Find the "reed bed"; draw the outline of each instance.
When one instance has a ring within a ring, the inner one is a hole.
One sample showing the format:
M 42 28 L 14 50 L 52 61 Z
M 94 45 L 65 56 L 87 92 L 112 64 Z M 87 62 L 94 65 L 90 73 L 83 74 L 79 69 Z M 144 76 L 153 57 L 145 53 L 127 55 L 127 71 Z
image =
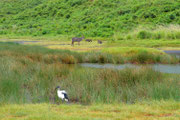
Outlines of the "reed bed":
M 0 51 L 0 103 L 39 103 L 43 102 L 52 103 L 57 103 L 58 101 L 56 97 L 55 87 L 59 85 L 63 88 L 67 90 L 71 102 L 77 102 L 86 104 L 95 103 L 117 103 L 122 102 L 129 103 L 133 103 L 137 101 L 150 100 L 167 100 L 172 99 L 178 101 L 180 100 L 179 94 L 180 92 L 179 85 L 180 76 L 171 74 L 164 74 L 153 70 L 153 69 L 145 67 L 138 69 L 131 69 L 127 68 L 123 70 L 101 69 L 97 69 L 83 68 L 77 65 L 72 65 L 71 63 L 83 62 L 83 57 L 77 53 L 68 51 L 57 51 L 46 49 L 39 47 L 30 47 L 18 45 L 5 44 L 1 44 Z M 65 56 L 70 54 L 72 57 L 69 61 Z M 69 65 L 63 64 L 61 63 L 69 63 Z M 62 61 L 61 56 L 64 56 Z M 106 63 L 102 58 L 100 59 Z

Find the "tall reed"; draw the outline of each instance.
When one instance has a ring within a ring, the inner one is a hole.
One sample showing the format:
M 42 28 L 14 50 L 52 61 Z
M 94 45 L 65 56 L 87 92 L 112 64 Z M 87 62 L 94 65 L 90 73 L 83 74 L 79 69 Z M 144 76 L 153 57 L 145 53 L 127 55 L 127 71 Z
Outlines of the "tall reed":
M 23 62 L 18 59 L 14 59 L 13 57 L 5 57 L 0 57 L 0 103 L 27 103 L 50 102 L 57 102 L 56 95 L 55 87 L 59 85 L 63 88 L 67 90 L 71 102 L 90 103 L 107 103 L 124 102 L 128 102 L 132 103 L 136 101 L 146 100 L 153 99 L 170 99 L 179 100 L 179 80 L 179 76 L 171 75 L 168 77 L 161 73 L 155 71 L 150 68 L 130 69 L 119 70 L 105 69 L 96 69 L 82 68 L 76 65 L 63 65 L 59 63 L 45 63 L 35 62 L 28 59 L 23 59 Z
M 63 88 L 66 89 L 72 102 L 91 103 L 99 103 L 132 102 L 151 99 L 171 99 L 178 100 L 180 99 L 179 94 L 180 91 L 179 86 L 180 75 L 166 75 L 161 73 L 145 67 L 138 69 L 126 69 L 122 70 L 102 69 L 95 69 L 83 68 L 77 65 L 68 65 L 62 63 L 74 63 L 83 62 L 83 57 L 79 53 L 67 51 L 56 50 L 52 50 L 39 47 L 28 47 L 14 44 L 1 44 L 0 51 L 0 103 L 27 103 L 50 102 L 57 102 L 56 96 L 55 87 L 59 85 Z M 104 63 L 109 62 L 114 62 L 112 56 L 106 54 L 98 53 L 97 57 L 95 53 L 89 53 L 90 58 L 86 58 L 88 60 L 92 59 L 97 59 Z M 139 60 L 149 60 L 149 58 L 143 53 L 139 56 Z M 71 60 L 70 58 L 65 56 L 72 56 Z M 96 56 L 93 58 L 90 57 Z

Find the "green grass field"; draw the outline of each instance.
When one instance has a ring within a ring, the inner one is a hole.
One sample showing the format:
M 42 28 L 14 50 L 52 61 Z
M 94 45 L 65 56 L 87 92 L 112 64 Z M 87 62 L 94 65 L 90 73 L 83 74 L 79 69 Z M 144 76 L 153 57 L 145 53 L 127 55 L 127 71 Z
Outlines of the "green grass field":
M 160 102 L 154 101 L 155 102 L 150 101 L 152 102 L 144 102 L 133 104 L 121 104 L 123 103 L 117 104 L 101 104 L 84 106 L 82 105 L 75 105 L 71 104 L 65 105 L 41 104 L 29 104 L 19 105 L 15 104 L 1 105 L 0 110 L 0 119 L 3 120 L 21 120 L 19 119 L 28 120 L 80 120 L 155 120 L 179 120 L 180 116 L 180 104 L 179 102 L 171 101 L 158 101 Z
M 53 49 L 64 49 L 80 51 L 101 50 L 100 49 L 104 48 L 115 47 L 125 47 L 129 48 L 136 47 L 147 48 L 162 49 L 179 49 L 180 45 L 180 41 L 179 39 L 175 40 L 156 40 L 152 39 L 140 40 L 141 39 L 135 40 L 128 40 L 112 41 L 108 41 L 108 39 L 103 41 L 103 44 L 98 44 L 96 38 L 92 38 L 93 42 L 91 43 L 87 43 L 89 42 L 82 41 L 80 46 L 77 45 L 77 43 L 75 43 L 75 46 L 71 46 L 71 39 L 73 38 L 53 37 L 15 37 L 11 36 L 9 37 L 5 36 L 1 36 L 0 41 L 4 42 L 9 41 L 13 42 L 14 41 L 38 41 L 40 42 L 31 43 L 33 42 L 27 43 L 24 44 L 31 45 L 40 45 Z

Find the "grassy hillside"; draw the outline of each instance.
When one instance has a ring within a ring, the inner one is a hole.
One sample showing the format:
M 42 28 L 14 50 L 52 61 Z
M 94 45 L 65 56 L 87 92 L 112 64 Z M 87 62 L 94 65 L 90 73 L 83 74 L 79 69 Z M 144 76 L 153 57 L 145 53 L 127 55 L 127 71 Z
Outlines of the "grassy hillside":
M 9 0 L 1 0 L 0 5 L 0 35 L 40 36 L 44 35 L 51 36 L 57 35 L 62 36 L 80 36 L 84 35 L 86 37 L 101 37 L 105 38 L 110 37 L 114 39 L 124 39 L 123 33 L 131 32 L 137 28 L 148 28 L 150 31 L 155 29 L 159 29 L 159 26 L 167 26 L 171 24 L 175 26 L 180 25 L 180 1 L 178 0 L 138 0 L 72 0 Z M 147 31 L 141 30 L 137 38 L 141 39 L 146 38 L 163 38 L 163 34 L 160 31 L 157 35 L 152 32 L 148 33 Z M 170 37 L 165 37 L 165 38 L 169 38 L 180 39 L 180 34 L 178 28 L 175 32 L 172 36 L 170 30 Z M 125 38 L 129 39 L 134 36 L 128 36 Z

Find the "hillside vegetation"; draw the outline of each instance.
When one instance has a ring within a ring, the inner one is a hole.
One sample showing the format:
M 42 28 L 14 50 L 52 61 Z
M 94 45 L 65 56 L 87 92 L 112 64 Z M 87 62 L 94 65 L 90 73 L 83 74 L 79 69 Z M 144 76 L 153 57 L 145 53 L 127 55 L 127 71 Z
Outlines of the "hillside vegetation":
M 136 29 L 147 28 L 151 31 L 154 31 L 154 29 L 159 29 L 159 25 L 165 27 L 170 25 L 177 26 L 175 32 L 176 33 L 171 34 L 172 31 L 169 32 L 170 35 L 165 35 L 161 32 L 157 33 L 141 30 L 135 35 L 139 39 L 144 39 L 148 38 L 157 39 L 163 38 L 172 39 L 179 39 L 180 37 L 179 27 L 180 21 L 180 0 L 115 0 L 53 0 L 1 0 L 0 5 L 0 35 L 38 36 L 46 35 L 49 36 L 59 35 L 60 36 L 80 36 L 84 35 L 86 37 L 100 37 L 105 38 L 110 37 L 119 40 L 124 39 L 123 33 L 131 32 Z M 125 38 L 132 39 L 133 35 L 127 35 Z

